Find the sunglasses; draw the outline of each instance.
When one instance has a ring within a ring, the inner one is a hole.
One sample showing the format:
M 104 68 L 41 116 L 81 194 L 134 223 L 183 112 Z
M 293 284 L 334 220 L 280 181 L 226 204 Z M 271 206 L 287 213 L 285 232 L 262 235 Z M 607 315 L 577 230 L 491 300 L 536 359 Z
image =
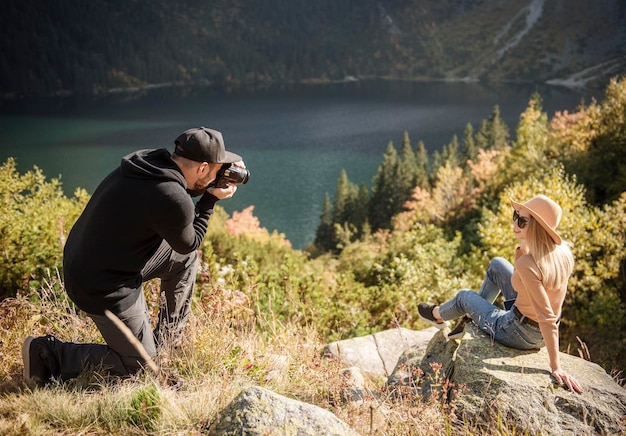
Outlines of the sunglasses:
M 518 211 L 514 211 L 513 214 L 513 222 L 517 221 L 518 226 L 521 230 L 522 229 L 528 224 L 530 218 L 522 217 L 519 215 Z

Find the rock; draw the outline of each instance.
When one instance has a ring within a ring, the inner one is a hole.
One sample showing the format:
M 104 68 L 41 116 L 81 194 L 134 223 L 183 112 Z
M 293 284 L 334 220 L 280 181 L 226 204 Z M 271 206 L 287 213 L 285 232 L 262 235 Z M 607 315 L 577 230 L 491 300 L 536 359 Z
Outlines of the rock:
M 617 384 L 599 365 L 564 353 L 560 354 L 561 366 L 583 386 L 584 394 L 576 394 L 554 383 L 549 372 L 549 360 L 546 348 L 530 351 L 515 350 L 494 342 L 471 322 L 466 328 L 463 340 L 446 341 L 445 331 L 435 335 L 422 356 L 409 350 L 403 354 L 388 381 L 390 389 L 402 394 L 405 389 L 416 390 L 425 397 L 435 396 L 448 401 L 453 400 L 459 418 L 464 422 L 470 422 L 476 425 L 493 425 L 500 420 L 522 432 L 561 435 L 567 434 L 588 435 L 603 434 L 607 435 L 626 434 L 626 390 Z
M 414 352 L 424 352 L 428 344 L 438 329 L 432 327 L 424 330 L 417 331 L 401 328 L 387 330 L 367 336 L 344 340 L 328 344 L 324 351 L 325 355 L 335 357 L 352 366 L 356 366 L 369 375 L 376 377 L 389 377 L 403 352 L 410 349 Z
M 454 367 L 452 363 L 456 354 L 456 347 L 448 345 L 445 340 L 449 328 L 442 331 L 438 330 L 426 347 L 406 350 L 399 358 L 394 369 L 387 382 L 390 392 L 401 396 L 405 393 L 412 397 L 416 392 L 426 398 L 433 394 L 432 390 L 441 387 L 443 381 L 451 379 L 452 374 L 445 371 L 452 371 Z M 443 341 L 433 339 L 438 337 L 444 338 Z
M 220 413 L 218 418 L 209 429 L 208 434 L 223 436 L 229 435 L 248 436 L 278 434 L 288 436 L 320 435 L 357 436 L 356 432 L 330 412 L 316 406 L 290 399 L 259 387 L 252 387 L 243 391 Z
M 360 368 L 356 366 L 351 366 L 353 367 L 346 368 L 341 371 L 342 378 L 344 379 L 347 387 L 355 389 L 364 389 L 366 385 L 365 377 Z
M 361 405 L 368 401 L 376 400 L 377 402 L 380 398 L 378 393 L 366 388 L 366 380 L 364 375 L 360 368 L 353 366 L 340 371 L 340 373 L 345 382 L 345 385 L 340 393 L 341 402 L 357 404 Z M 330 403 L 335 403 L 332 398 Z

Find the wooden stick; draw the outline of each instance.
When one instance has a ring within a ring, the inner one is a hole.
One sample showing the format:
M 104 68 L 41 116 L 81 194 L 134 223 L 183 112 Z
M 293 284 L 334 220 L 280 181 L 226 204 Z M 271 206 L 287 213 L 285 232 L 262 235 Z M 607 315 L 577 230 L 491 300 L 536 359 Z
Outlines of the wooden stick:
M 142 359 L 146 362 L 146 364 L 153 372 L 164 386 L 167 386 L 167 377 L 162 372 L 152 358 L 148 354 L 143 345 L 135 336 L 129 328 L 114 314 L 108 310 L 105 310 L 105 315 L 120 331 L 120 332 L 128 341 L 139 354 Z

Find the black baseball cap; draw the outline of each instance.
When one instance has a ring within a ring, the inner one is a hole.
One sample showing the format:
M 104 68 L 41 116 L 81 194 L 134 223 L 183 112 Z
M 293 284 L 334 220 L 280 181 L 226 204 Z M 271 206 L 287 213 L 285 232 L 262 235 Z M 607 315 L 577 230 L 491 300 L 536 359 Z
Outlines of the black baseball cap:
M 175 141 L 175 154 L 197 162 L 218 163 L 231 163 L 240 161 L 243 159 L 238 155 L 225 150 L 222 134 L 218 131 L 204 127 L 198 128 L 192 128 L 185 131 L 178 136 Z

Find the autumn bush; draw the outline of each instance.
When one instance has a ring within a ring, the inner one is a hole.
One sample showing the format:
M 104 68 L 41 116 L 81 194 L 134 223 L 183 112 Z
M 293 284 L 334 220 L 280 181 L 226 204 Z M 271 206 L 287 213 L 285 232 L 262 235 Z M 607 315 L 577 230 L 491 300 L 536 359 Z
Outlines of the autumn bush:
M 85 190 L 78 189 L 73 198 L 67 198 L 63 193 L 61 184 L 58 179 L 47 180 L 42 171 L 36 167 L 22 175 L 18 173 L 15 159 L 9 158 L 0 168 L 0 247 L 0 298 L 16 295 L 17 291 L 26 291 L 29 287 L 38 288 L 46 274 L 61 267 L 62 261 L 62 249 L 65 238 L 89 198 Z

